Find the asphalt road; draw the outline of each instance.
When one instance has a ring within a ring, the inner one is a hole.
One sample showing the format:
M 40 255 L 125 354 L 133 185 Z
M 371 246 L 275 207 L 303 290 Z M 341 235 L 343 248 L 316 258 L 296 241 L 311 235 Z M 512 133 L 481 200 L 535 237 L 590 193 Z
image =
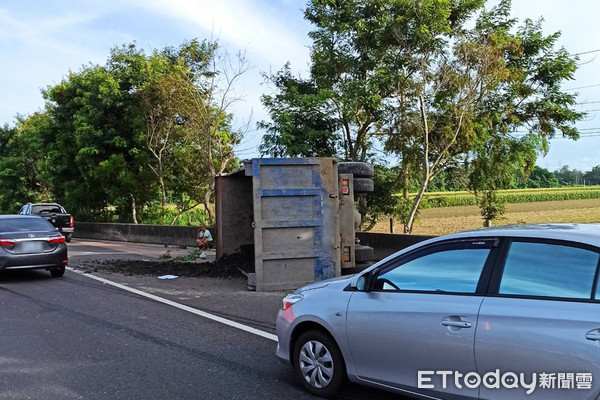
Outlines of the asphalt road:
M 277 361 L 274 354 L 275 345 L 273 341 L 218 323 L 93 280 L 68 270 L 63 278 L 54 279 L 45 271 L 11 271 L 0 273 L 0 320 L 2 324 L 0 339 L 0 398 L 21 399 L 304 399 L 314 398 L 303 392 L 295 382 L 289 367 Z M 380 391 L 349 384 L 341 399 L 395 399 L 399 397 Z M 182 299 L 201 308 L 204 297 Z M 173 280 L 170 285 L 185 284 Z M 170 298 L 179 296 L 175 290 Z M 147 250 L 140 257 L 149 256 Z

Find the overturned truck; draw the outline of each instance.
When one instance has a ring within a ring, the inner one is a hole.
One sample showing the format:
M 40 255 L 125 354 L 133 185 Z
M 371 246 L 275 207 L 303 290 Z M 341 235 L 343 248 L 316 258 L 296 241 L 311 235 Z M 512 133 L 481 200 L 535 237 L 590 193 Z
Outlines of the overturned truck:
M 243 168 L 229 175 L 218 177 L 216 182 L 217 258 L 234 253 L 245 247 L 254 246 L 255 284 L 257 291 L 293 289 L 308 283 L 331 278 L 366 268 L 373 258 L 373 248 L 359 245 L 355 238 L 355 230 L 360 221 L 360 214 L 355 211 L 355 197 L 373 190 L 373 168 L 367 163 L 338 163 L 334 158 L 257 158 L 245 162 Z

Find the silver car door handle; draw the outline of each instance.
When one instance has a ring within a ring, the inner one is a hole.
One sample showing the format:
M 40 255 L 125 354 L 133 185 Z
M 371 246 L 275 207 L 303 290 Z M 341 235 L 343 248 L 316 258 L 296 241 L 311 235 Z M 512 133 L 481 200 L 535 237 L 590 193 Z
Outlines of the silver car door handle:
M 596 332 L 588 332 L 586 335 L 586 339 L 596 341 L 600 341 L 600 333 Z
M 470 322 L 466 321 L 455 321 L 445 320 L 440 323 L 444 326 L 451 327 L 465 328 L 469 328 L 473 325 Z

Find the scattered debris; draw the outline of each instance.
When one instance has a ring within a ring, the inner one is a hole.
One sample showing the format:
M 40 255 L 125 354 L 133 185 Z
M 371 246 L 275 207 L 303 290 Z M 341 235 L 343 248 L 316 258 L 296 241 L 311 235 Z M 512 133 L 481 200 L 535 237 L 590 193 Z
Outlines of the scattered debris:
M 170 259 L 172 258 L 171 254 L 171 250 L 167 250 L 164 254 L 159 257 L 161 259 Z
M 167 280 L 177 279 L 180 276 L 172 275 L 161 275 L 163 276 L 159 276 L 158 279 Z
M 238 277 L 255 272 L 254 263 L 254 250 L 253 245 L 242 246 L 239 252 L 225 255 L 215 262 L 208 262 L 202 263 L 181 261 L 181 259 L 155 260 L 81 260 L 76 267 L 84 272 L 108 272 L 119 273 L 130 276 L 137 275 L 151 276 L 174 275 L 180 277 L 219 277 L 223 278 Z M 195 261 L 195 257 L 190 259 L 189 261 Z

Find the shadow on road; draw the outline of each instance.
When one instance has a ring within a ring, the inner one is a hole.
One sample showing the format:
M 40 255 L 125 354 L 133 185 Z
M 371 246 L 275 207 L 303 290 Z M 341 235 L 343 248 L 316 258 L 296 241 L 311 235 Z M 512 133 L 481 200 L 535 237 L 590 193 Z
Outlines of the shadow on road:
M 51 276 L 49 271 L 41 269 L 39 270 L 16 270 L 0 271 L 0 283 L 10 283 L 27 282 L 38 281 L 51 280 L 56 279 Z

